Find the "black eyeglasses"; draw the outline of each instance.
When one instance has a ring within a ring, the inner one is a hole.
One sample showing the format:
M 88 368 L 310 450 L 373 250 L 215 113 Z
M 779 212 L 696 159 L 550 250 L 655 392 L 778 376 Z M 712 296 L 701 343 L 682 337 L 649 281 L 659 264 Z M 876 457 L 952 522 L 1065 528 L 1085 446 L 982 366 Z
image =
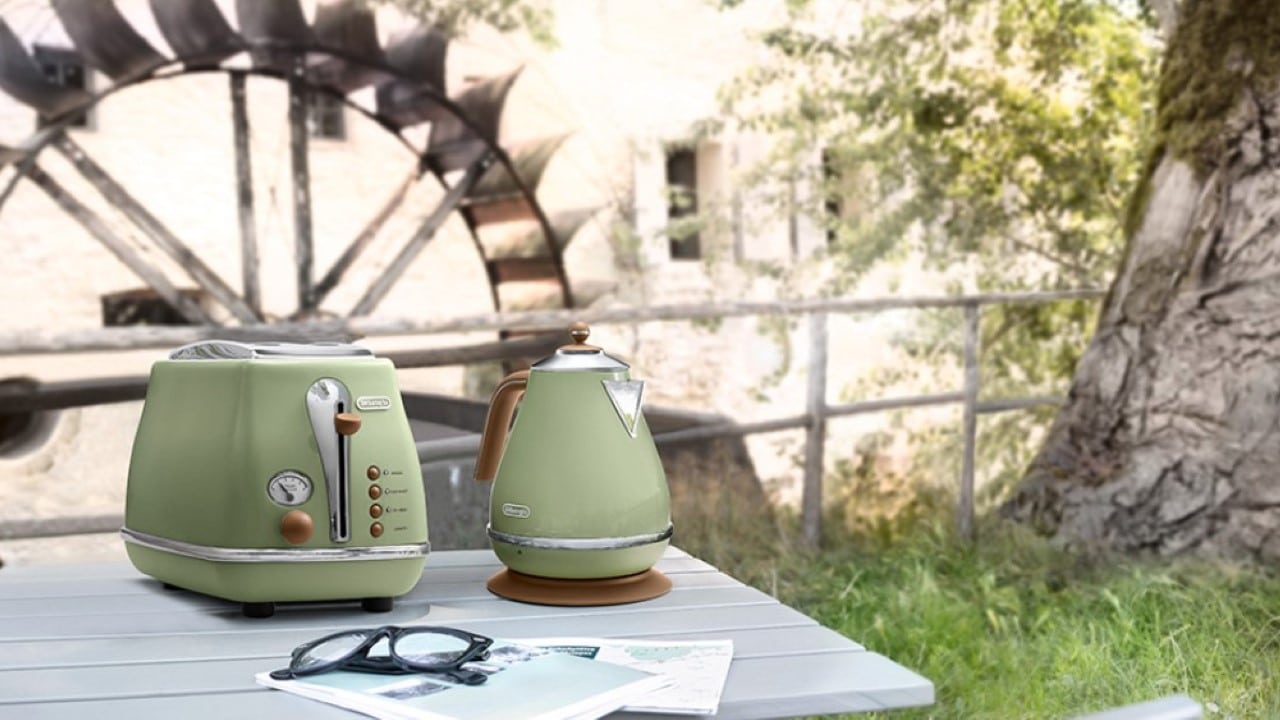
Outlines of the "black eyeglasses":
M 426 626 L 409 627 L 384 626 L 380 627 L 341 631 L 298 646 L 292 653 L 289 667 L 271 672 L 270 676 L 278 681 L 318 674 L 338 669 L 383 674 L 403 674 L 417 672 L 444 674 L 470 686 L 482 683 L 488 678 L 484 673 L 460 669 L 463 664 L 487 658 L 492 639 L 454 628 Z M 370 655 L 370 651 L 384 638 L 387 642 L 386 654 Z

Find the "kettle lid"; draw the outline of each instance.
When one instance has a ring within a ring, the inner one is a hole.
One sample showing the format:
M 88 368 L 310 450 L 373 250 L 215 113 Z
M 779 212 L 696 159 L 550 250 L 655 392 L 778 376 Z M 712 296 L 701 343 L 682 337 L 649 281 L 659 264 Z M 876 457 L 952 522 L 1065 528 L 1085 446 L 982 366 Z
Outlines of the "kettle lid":
M 570 327 L 570 334 L 574 343 L 559 347 L 553 355 L 536 362 L 531 366 L 531 370 L 563 372 L 584 371 L 615 371 L 629 369 L 629 365 L 607 354 L 599 347 L 585 344 L 590 332 L 589 326 L 583 322 L 575 322 Z

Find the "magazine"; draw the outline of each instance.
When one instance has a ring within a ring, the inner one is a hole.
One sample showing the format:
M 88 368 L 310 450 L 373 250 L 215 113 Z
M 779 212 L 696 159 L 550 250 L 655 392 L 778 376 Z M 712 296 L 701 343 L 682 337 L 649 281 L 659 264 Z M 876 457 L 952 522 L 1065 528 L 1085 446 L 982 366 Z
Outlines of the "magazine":
M 345 671 L 335 671 L 289 680 L 275 680 L 266 671 L 255 676 L 259 684 L 387 720 L 584 720 L 604 716 L 670 683 L 669 678 L 635 669 L 517 643 L 498 641 L 491 647 L 489 659 L 467 664 L 463 668 L 488 675 L 486 682 L 470 686 L 449 681 L 448 676 L 430 673 L 386 675 Z
M 688 641 L 653 641 L 560 637 L 554 638 L 522 639 L 518 642 L 550 650 L 620 665 L 668 677 L 673 682 L 665 688 L 656 690 L 637 700 L 629 701 L 623 709 L 630 711 L 690 715 L 707 715 L 716 713 L 732 659 L 733 649 L 732 640 Z

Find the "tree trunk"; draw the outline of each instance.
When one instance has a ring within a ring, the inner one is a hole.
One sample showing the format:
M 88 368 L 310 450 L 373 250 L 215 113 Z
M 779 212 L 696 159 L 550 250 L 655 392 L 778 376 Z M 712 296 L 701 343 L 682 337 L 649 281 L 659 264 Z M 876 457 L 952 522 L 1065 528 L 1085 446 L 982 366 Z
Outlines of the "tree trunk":
M 1097 333 L 1078 366 L 1068 400 L 1018 491 L 1005 506 L 1005 513 L 1072 544 L 1169 553 L 1192 551 L 1214 556 L 1270 562 L 1280 560 L 1280 85 L 1280 0 L 1198 0 L 1183 6 L 1178 28 L 1168 47 L 1158 107 L 1161 146 L 1147 182 L 1135 195 L 1138 222 L 1130 234 L 1128 251 L 1101 312 Z

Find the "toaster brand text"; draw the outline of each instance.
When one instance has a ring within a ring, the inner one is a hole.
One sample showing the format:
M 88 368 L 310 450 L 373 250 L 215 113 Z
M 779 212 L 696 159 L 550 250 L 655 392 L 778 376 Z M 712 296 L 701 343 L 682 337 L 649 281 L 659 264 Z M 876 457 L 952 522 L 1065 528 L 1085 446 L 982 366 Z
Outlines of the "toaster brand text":
M 361 396 L 356 399 L 356 405 L 359 410 L 366 411 L 376 411 L 387 410 L 391 408 L 392 402 L 390 398 L 386 396 Z

